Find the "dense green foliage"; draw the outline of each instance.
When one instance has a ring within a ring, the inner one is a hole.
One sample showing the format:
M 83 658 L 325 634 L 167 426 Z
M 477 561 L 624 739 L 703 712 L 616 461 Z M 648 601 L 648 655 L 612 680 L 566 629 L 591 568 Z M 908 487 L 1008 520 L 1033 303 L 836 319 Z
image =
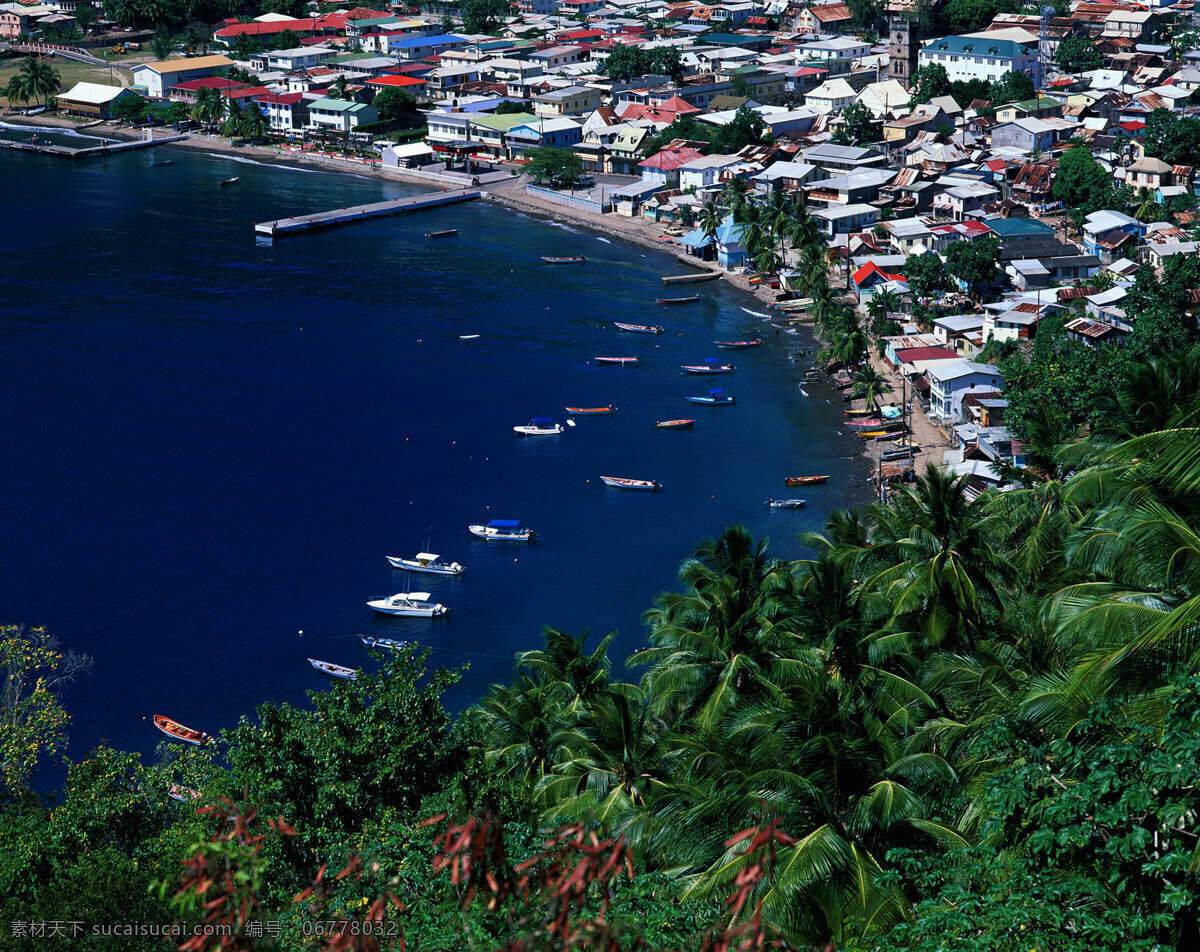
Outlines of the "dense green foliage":
M 1200 119 L 1193 116 L 1179 117 L 1167 108 L 1159 108 L 1152 111 L 1146 122 L 1147 127 L 1143 138 L 1146 154 L 1174 165 L 1200 165 Z
M 1058 173 L 1054 180 L 1053 191 L 1054 197 L 1062 201 L 1065 207 L 1086 215 L 1098 210 L 1115 207 L 1114 182 L 1112 174 L 1106 170 L 1095 160 L 1090 149 L 1084 145 L 1076 145 L 1066 150 L 1059 158 Z
M 1101 68 L 1103 64 L 1103 56 L 1091 38 L 1079 36 L 1068 36 L 1061 41 L 1055 53 L 1055 62 L 1067 73 L 1080 73 Z
M 622 43 L 615 46 L 604 64 L 605 75 L 614 80 L 627 80 L 653 74 L 670 76 L 674 82 L 682 81 L 684 71 L 679 49 L 673 46 L 667 46 L 644 50 L 631 44 Z
M 739 107 L 732 119 L 726 124 L 717 126 L 700 122 L 690 116 L 682 116 L 647 140 L 647 153 L 652 155 L 673 140 L 680 139 L 708 143 L 713 154 L 732 154 L 750 144 L 759 144 L 769 141 L 770 136 L 760 115 L 745 105 Z

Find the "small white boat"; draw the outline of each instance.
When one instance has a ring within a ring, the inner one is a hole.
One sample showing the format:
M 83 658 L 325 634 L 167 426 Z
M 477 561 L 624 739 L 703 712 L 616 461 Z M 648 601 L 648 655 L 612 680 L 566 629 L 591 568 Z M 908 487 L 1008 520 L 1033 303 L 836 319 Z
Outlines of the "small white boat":
M 606 476 L 602 476 L 601 479 L 607 486 L 620 489 L 637 490 L 656 492 L 662 488 L 662 484 L 653 480 L 643 480 L 624 478 Z
M 366 605 L 377 613 L 392 616 L 436 617 L 447 613 L 449 609 L 438 603 L 429 602 L 430 594 L 423 592 L 400 593 L 387 597 L 382 596 L 368 601 Z
M 386 560 L 395 568 L 415 572 L 443 575 L 459 575 L 465 571 L 465 567 L 457 562 L 448 562 L 439 561 L 439 555 L 426 552 L 418 552 L 412 560 L 399 557 L 385 556 Z
M 322 661 L 316 659 L 308 658 L 310 665 L 317 670 L 330 676 L 347 680 L 356 680 L 357 674 L 355 669 L 344 666 Z
M 765 505 L 771 508 L 798 509 L 804 507 L 806 501 L 803 499 L 792 498 L 790 499 L 767 499 Z
M 540 436 L 561 434 L 564 430 L 563 424 L 555 423 L 551 418 L 534 418 L 526 425 L 513 427 L 514 432 L 523 436 Z
M 633 366 L 638 364 L 640 358 L 633 356 L 597 356 L 592 359 L 598 364 L 623 365 Z
M 629 323 L 614 322 L 615 326 L 622 331 L 660 335 L 664 333 L 664 327 L 656 325 L 645 325 Z
M 730 364 L 718 364 L 715 358 L 706 358 L 704 364 L 698 365 L 681 365 L 681 369 L 690 374 L 723 374 L 735 372 L 736 368 Z
M 482 335 L 476 334 L 467 334 L 465 335 L 459 335 L 458 339 L 463 341 L 468 340 L 472 340 L 477 339 Z
M 409 646 L 409 642 L 400 640 L 363 635 L 359 635 L 360 639 L 365 646 L 369 648 L 378 648 L 396 651 L 401 650 Z
M 519 520 L 491 520 L 487 525 L 469 525 L 468 530 L 474 535 L 488 541 L 517 542 L 529 542 L 536 537 L 536 531 L 522 526 Z

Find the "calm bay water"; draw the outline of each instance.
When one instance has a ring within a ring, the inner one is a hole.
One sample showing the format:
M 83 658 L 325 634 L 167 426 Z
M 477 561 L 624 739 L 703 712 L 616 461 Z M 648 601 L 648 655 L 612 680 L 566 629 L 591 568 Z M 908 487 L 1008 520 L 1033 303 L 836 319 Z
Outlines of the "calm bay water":
M 264 700 L 304 702 L 304 691 L 327 683 L 305 663 L 306 655 L 348 665 L 370 664 L 356 633 L 415 639 L 432 648 L 435 664 L 471 666 L 450 701 L 460 707 L 512 672 L 512 653 L 539 645 L 542 625 L 617 636 L 611 654 L 617 666 L 645 639 L 640 617 L 698 541 L 740 521 L 788 558 L 800 555 L 797 535 L 866 495 L 855 439 L 839 431 L 841 400 L 825 386 L 800 389 L 801 367 L 785 355 L 807 341 L 769 328 L 761 305 L 728 286 L 701 284 L 699 306 L 654 307 L 660 275 L 682 270 L 672 257 L 518 215 L 483 202 L 256 244 L 252 222 L 423 191 L 418 187 L 162 149 L 79 164 L 0 152 L 8 227 L 0 232 L 0 415 L 6 464 L 0 496 L 0 621 L 45 626 L 96 660 L 94 676 L 67 689 L 75 756 L 101 741 L 149 753 L 159 740 L 147 717 L 158 711 L 210 732 L 230 726 Z M 413 555 L 428 539 L 433 550 L 468 566 L 461 579 L 413 578 L 452 610 L 446 620 L 378 618 L 363 606 L 366 598 L 405 590 L 405 576 L 388 568 L 384 554 Z M 538 415 L 562 419 L 564 405 L 618 405 L 614 416 L 582 419 L 563 436 L 522 440 L 510 428 Z M 757 335 L 767 342 L 757 350 L 725 354 L 739 369 L 730 378 L 685 377 L 678 366 L 718 354 L 711 341 Z M 497 546 L 471 539 L 468 522 L 521 517 L 541 534 L 531 546 Z M 601 474 L 661 480 L 666 489 L 655 496 L 604 489 Z M 715 384 L 738 396 L 735 408 L 705 408 L 684 402 Z M 826 486 L 785 490 L 785 474 L 832 472 Z M 618 334 L 613 320 L 665 324 L 663 337 Z M 766 511 L 764 498 L 807 497 L 803 511 Z M 540 254 L 587 254 L 586 267 L 543 265 Z M 596 366 L 592 356 L 641 355 L 638 368 Z M 653 420 L 696 417 L 695 431 L 657 431 Z M 457 238 L 427 242 L 430 228 L 459 228 Z

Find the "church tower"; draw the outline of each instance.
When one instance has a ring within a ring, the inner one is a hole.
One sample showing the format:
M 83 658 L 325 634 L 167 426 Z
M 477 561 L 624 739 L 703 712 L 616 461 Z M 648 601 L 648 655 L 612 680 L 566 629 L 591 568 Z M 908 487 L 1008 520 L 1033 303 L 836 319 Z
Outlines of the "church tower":
M 920 45 L 920 28 L 917 22 L 901 17 L 891 17 L 889 23 L 889 78 L 898 80 L 907 88 L 911 87 L 911 78 L 917 68 Z

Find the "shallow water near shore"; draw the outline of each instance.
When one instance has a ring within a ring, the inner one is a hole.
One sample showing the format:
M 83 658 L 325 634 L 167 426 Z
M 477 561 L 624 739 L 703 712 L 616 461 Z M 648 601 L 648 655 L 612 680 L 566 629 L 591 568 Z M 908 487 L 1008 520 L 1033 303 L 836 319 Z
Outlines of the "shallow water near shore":
M 148 719 L 156 711 L 214 733 L 268 700 L 304 703 L 304 691 L 328 683 L 304 658 L 371 666 L 357 633 L 419 641 L 441 666 L 471 665 L 448 701 L 459 708 L 511 673 L 513 652 L 538 646 L 543 624 L 599 638 L 615 629 L 614 669 L 645 640 L 640 617 L 699 541 L 738 521 L 772 540 L 776 555 L 799 557 L 798 533 L 821 527 L 828 512 L 868 496 L 855 439 L 840 432 L 841 402 L 826 384 L 799 385 L 808 362 L 786 358 L 809 340 L 767 324 L 761 303 L 721 283 L 698 284 L 699 305 L 655 307 L 661 275 L 685 270 L 672 256 L 479 202 L 257 243 L 253 222 L 419 193 L 421 186 L 239 162 L 168 147 L 84 163 L 0 152 L 9 220 L 22 226 L 0 232 L 6 279 L 0 287 L 0 396 L 8 464 L 0 497 L 2 622 L 46 626 L 68 645 L 96 656 L 94 676 L 66 689 L 74 756 L 101 742 L 150 753 L 159 739 Z M 410 585 L 450 607 L 447 619 L 385 619 L 363 607 L 367 598 L 406 590 L 406 575 L 389 569 L 384 554 L 409 556 L 426 546 L 468 567 L 461 579 L 414 576 Z M 531 546 L 499 546 L 472 539 L 465 526 L 492 518 L 523 518 L 541 537 Z M 511 429 L 539 415 L 564 420 L 563 407 L 612 405 L 616 415 L 580 418 L 561 436 L 520 440 Z M 719 355 L 738 367 L 731 377 L 686 377 L 679 366 Z M 650 495 L 604 488 L 600 475 L 659 480 L 664 491 Z M 684 401 L 716 385 L 737 396 L 734 408 L 708 408 Z M 663 324 L 662 337 L 617 333 L 612 321 Z M 824 486 L 786 489 L 785 475 L 832 473 Z M 754 350 L 718 352 L 712 341 L 763 336 Z M 804 510 L 767 510 L 764 499 L 803 495 Z M 657 431 L 654 420 L 695 417 L 693 431 Z M 596 365 L 597 355 L 639 355 L 637 368 Z M 587 255 L 586 266 L 549 266 L 540 255 Z M 454 238 L 425 240 L 425 230 L 459 228 Z

